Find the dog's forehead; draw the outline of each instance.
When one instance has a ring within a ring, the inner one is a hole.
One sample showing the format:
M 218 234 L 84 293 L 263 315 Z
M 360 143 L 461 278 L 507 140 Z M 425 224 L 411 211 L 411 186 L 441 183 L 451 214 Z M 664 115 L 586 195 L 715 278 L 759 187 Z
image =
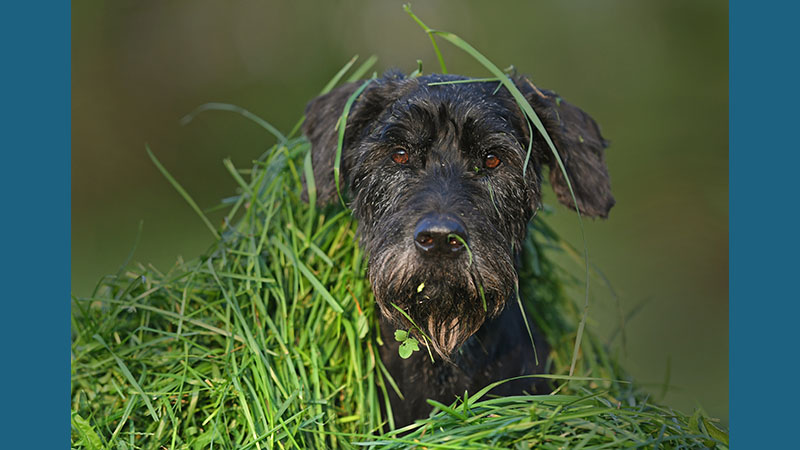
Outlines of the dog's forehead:
M 492 83 L 453 75 L 429 75 L 418 79 L 416 89 L 410 91 L 403 100 L 413 103 L 429 104 L 449 113 L 473 118 L 508 113 L 509 105 L 505 89 L 500 89 L 499 82 Z
M 384 113 L 382 120 L 383 132 L 392 131 L 396 128 L 415 130 L 428 134 L 454 131 L 458 135 L 467 134 L 476 139 L 495 133 L 514 134 L 515 130 L 513 123 L 518 108 L 506 91 L 498 82 L 481 81 L 454 75 L 440 75 L 436 74 L 404 80 L 405 86 L 398 90 L 403 93 L 395 97 Z M 453 130 L 443 130 L 452 126 Z

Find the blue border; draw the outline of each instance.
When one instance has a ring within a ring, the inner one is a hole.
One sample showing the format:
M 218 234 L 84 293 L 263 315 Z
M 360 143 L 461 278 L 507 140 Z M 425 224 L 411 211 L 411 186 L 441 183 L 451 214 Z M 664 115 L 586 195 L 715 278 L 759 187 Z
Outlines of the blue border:
M 10 2 L 4 5 L 0 20 L 0 43 L 3 60 L 1 69 L 3 101 L 0 113 L 2 156 L 2 217 L 3 301 L 3 367 L 2 371 L 3 401 L 6 412 L 3 422 L 3 448 L 68 448 L 70 436 L 70 320 L 69 316 L 70 268 L 70 6 L 69 2 L 51 2 L 45 7 L 37 2 Z
M 737 448 L 790 448 L 781 444 L 795 441 L 797 410 L 800 388 L 795 371 L 800 311 L 798 226 L 796 219 L 800 154 L 798 118 L 800 107 L 800 78 L 797 53 L 798 35 L 797 31 L 798 4 L 791 2 L 751 2 L 738 0 L 730 3 L 730 191 L 730 430 L 731 444 Z

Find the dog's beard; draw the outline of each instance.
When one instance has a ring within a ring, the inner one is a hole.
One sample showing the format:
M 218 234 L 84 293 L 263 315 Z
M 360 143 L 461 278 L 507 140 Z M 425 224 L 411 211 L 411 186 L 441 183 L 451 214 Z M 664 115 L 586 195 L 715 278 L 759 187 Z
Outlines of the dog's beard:
M 443 360 L 450 361 L 455 351 L 488 320 L 497 316 L 502 310 L 507 299 L 513 296 L 517 278 L 510 256 L 486 258 L 478 251 L 474 251 L 471 264 L 468 259 L 426 260 L 418 255 L 414 248 L 396 249 L 384 249 L 372 255 L 369 265 L 369 277 L 376 300 L 383 315 L 399 328 L 408 329 L 422 341 L 427 337 L 432 348 Z

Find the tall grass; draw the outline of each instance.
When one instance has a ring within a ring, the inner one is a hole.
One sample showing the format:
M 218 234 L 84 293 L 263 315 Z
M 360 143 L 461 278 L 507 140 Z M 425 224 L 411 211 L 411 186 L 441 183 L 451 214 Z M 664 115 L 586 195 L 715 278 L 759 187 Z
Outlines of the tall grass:
M 394 388 L 378 356 L 379 336 L 376 312 L 364 272 L 365 260 L 355 241 L 355 226 L 348 211 L 336 206 L 319 211 L 300 200 L 300 175 L 310 146 L 299 137 L 273 147 L 249 169 L 232 171 L 241 184 L 220 238 L 203 256 L 191 261 L 179 261 L 166 273 L 148 265 L 136 265 L 104 279 L 91 297 L 74 299 L 72 361 L 73 446 L 77 448 L 348 448 L 365 445 L 405 447 L 412 441 L 430 448 L 541 446 L 613 445 L 722 446 L 727 437 L 700 413 L 690 417 L 648 403 L 597 339 L 587 332 L 574 377 L 568 376 L 581 309 L 564 294 L 566 285 L 576 282 L 547 256 L 566 246 L 541 218 L 532 222 L 521 269 L 521 297 L 529 302 L 533 321 L 554 345 L 549 359 L 558 388 L 556 395 L 489 398 L 479 393 L 467 393 L 453 405 L 437 405 L 436 414 L 399 436 L 381 431 L 390 420 L 383 413 L 380 392 Z
M 165 273 L 146 263 L 127 267 L 101 280 L 91 297 L 73 298 L 72 331 L 72 447 L 84 449 L 198 449 L 335 448 L 588 448 L 631 446 L 664 448 L 727 447 L 727 435 L 699 410 L 690 416 L 651 403 L 615 362 L 605 345 L 587 330 L 579 347 L 577 343 L 586 310 L 568 297 L 566 288 L 579 281 L 551 260 L 552 253 L 572 250 L 540 217 L 531 222 L 520 268 L 520 296 L 529 308 L 531 322 L 545 334 L 554 349 L 547 358 L 556 388 L 552 395 L 495 398 L 487 395 L 488 389 L 466 393 L 449 405 L 435 403 L 430 418 L 395 431 L 385 393 L 396 387 L 379 358 L 380 336 L 375 305 L 364 273 L 366 260 L 355 241 L 355 225 L 350 213 L 339 204 L 320 209 L 301 200 L 301 174 L 311 175 L 308 143 L 305 139 L 266 127 L 279 141 L 248 168 L 237 168 L 227 159 L 223 164 L 239 186 L 221 226 L 215 226 L 151 152 L 153 161 L 210 228 L 216 239 L 203 255 L 190 261 L 179 260 Z M 207 107 L 235 111 L 255 121 L 262 120 L 230 105 L 213 104 Z M 354 66 L 351 61 L 324 90 L 332 88 Z M 375 60 L 369 60 L 350 75 L 360 79 Z M 315 197 L 314 183 L 308 183 L 309 198 Z

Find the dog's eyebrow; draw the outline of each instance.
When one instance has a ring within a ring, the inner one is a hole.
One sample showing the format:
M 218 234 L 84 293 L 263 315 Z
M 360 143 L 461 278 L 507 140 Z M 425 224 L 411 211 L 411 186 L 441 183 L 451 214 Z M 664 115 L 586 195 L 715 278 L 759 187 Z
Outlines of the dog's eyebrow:
M 519 145 L 519 141 L 510 129 L 507 121 L 503 119 L 484 117 L 485 118 L 470 119 L 465 121 L 461 138 L 461 147 L 477 144 L 482 148 L 491 147 L 503 147 Z
M 393 122 L 391 123 L 387 123 L 380 127 L 379 138 L 380 141 L 391 141 L 402 140 L 408 138 L 410 131 L 404 126 L 400 123 Z
M 519 143 L 517 139 L 511 134 L 507 132 L 502 131 L 492 133 L 485 136 L 483 140 L 486 144 L 494 146 L 499 146 L 518 145 Z

